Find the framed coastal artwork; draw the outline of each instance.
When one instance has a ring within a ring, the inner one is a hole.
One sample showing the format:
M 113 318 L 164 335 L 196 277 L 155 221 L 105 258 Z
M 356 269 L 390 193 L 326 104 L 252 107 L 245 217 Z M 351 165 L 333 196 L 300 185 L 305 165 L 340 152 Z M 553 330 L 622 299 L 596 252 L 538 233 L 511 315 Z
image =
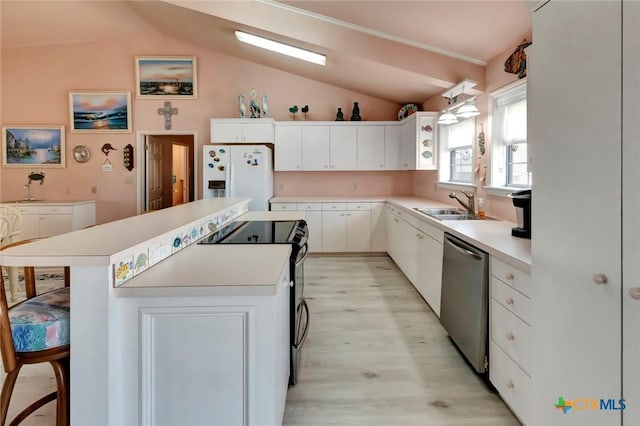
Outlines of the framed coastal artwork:
M 70 123 L 72 133 L 130 133 L 132 130 L 131 124 L 132 120 L 131 113 L 131 99 L 129 91 L 77 91 L 69 93 Z
M 197 73 L 196 56 L 190 56 L 154 57 L 148 56 L 138 56 L 135 58 L 136 80 L 136 97 L 139 99 L 157 99 L 161 98 L 170 99 L 197 99 Z
M 53 125 L 49 126 L 41 125 L 9 125 L 2 127 L 2 167 L 18 167 L 59 168 L 65 168 L 65 125 Z

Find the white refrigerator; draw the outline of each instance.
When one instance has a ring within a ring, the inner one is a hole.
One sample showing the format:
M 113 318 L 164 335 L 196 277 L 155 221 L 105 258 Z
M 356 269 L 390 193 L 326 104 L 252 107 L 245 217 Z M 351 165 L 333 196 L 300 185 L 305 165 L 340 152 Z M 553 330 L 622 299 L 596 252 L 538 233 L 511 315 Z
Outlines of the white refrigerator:
M 253 211 L 269 211 L 269 201 L 273 196 L 273 159 L 272 150 L 264 145 L 216 145 L 203 145 L 203 198 L 222 197 L 248 197 L 252 199 L 248 208 Z

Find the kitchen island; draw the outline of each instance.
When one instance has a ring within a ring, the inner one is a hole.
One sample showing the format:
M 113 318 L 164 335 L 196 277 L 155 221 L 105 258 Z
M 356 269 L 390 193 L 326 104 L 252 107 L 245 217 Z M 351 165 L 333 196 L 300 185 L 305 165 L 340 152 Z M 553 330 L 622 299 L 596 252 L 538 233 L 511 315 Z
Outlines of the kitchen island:
M 289 245 L 202 246 L 195 243 L 221 226 L 246 214 L 249 199 L 217 199 L 199 201 L 121 220 L 50 238 L 1 252 L 0 265 L 71 266 L 71 425 L 168 425 L 185 424 L 244 425 L 281 423 L 289 374 Z

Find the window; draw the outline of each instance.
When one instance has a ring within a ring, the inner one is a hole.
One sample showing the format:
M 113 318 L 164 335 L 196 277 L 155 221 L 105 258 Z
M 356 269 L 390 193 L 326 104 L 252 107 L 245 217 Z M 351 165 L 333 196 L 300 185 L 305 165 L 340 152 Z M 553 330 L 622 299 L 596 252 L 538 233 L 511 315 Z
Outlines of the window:
M 469 118 L 450 125 L 440 125 L 440 168 L 439 182 L 454 183 L 473 184 L 473 151 L 475 128 L 475 118 Z
M 491 95 L 493 140 L 491 186 L 496 187 L 531 187 L 531 175 L 528 171 L 526 105 L 526 81 L 520 81 L 496 92 Z

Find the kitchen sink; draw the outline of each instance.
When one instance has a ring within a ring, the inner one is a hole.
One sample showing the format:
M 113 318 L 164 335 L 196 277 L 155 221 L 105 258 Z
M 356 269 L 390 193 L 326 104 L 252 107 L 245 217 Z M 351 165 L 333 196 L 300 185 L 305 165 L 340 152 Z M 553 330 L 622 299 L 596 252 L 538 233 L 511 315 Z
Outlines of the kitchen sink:
M 440 220 L 483 220 L 485 219 L 490 220 L 494 220 L 494 218 L 488 217 L 486 216 L 482 218 L 476 215 L 470 214 L 465 210 L 457 208 L 413 208 L 417 211 L 434 218 Z
M 414 209 L 429 216 L 442 215 L 463 215 L 468 214 L 466 210 L 458 208 L 416 208 Z

